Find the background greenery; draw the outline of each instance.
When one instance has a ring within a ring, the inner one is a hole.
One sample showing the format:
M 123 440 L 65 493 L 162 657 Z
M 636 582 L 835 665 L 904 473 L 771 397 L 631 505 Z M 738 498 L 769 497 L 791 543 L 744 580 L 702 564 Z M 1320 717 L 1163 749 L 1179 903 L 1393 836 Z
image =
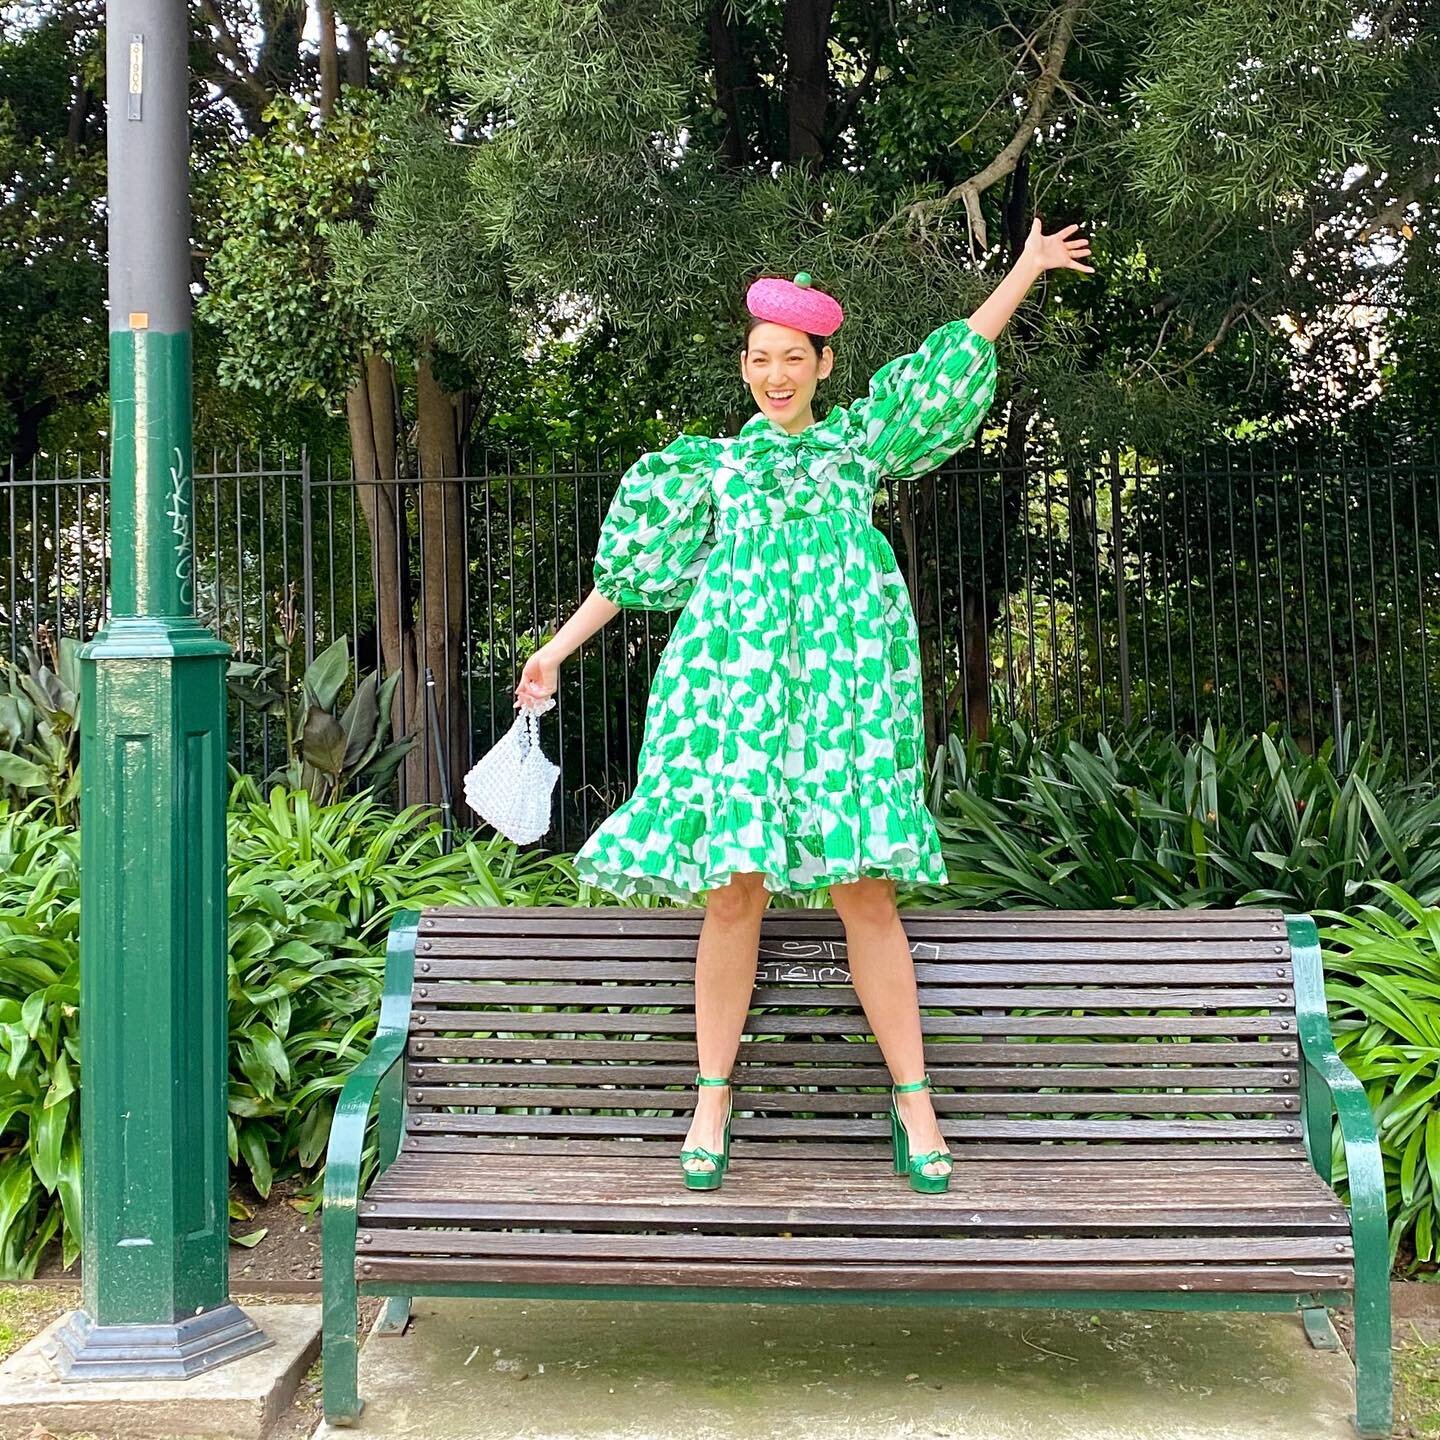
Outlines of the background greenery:
M 1379 1119 L 1390 1199 L 1393 1253 L 1403 1266 L 1433 1266 L 1440 1236 L 1440 835 L 1433 784 L 1407 782 L 1394 760 L 1351 736 L 1344 775 L 1329 752 L 1307 757 L 1272 734 L 1184 743 L 1146 731 L 1103 739 L 1094 753 L 1010 727 L 990 742 L 954 745 L 937 757 L 932 783 L 950 884 L 902 892 L 904 906 L 1135 908 L 1275 904 L 1321 917 L 1333 1019 L 1341 1052 L 1365 1084 Z M 267 1195 L 278 1180 L 297 1181 L 313 1204 L 335 1093 L 373 1034 L 388 923 L 398 909 L 435 904 L 536 905 L 617 903 L 576 881 L 567 854 L 524 851 L 498 837 L 466 839 L 448 854 L 435 813 L 416 807 L 395 815 L 364 792 L 321 804 L 307 792 L 236 777 L 229 803 L 230 1151 L 240 1195 Z M 79 1237 L 78 835 L 43 794 L 23 808 L 0 800 L 0 1276 L 29 1275 L 57 1235 L 67 1264 L 75 1258 Z M 822 890 L 803 903 L 828 903 Z

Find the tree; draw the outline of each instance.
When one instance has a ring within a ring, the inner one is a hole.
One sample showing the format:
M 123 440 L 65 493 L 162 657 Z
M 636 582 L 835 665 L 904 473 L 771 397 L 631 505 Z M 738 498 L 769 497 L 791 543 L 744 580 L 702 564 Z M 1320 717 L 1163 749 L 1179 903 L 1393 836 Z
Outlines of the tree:
M 26 25 L 0 18 L 0 294 L 0 454 L 11 453 L 18 467 L 26 467 L 39 450 L 48 424 L 90 436 L 104 391 L 106 341 L 103 196 L 104 170 L 102 6 L 92 0 L 29 12 Z
M 733 427 L 743 395 L 736 372 L 743 286 L 755 273 L 809 271 L 844 298 L 848 316 L 829 393 L 854 394 L 881 361 L 910 347 L 933 324 L 974 307 L 990 276 L 1011 264 L 1037 210 L 1051 228 L 1079 219 L 1093 238 L 1099 274 L 1044 287 L 1002 342 L 1009 402 L 996 409 L 1002 474 L 1021 475 L 1032 435 L 1097 448 L 1127 442 L 1164 457 L 1241 421 L 1277 432 L 1339 420 L 1364 398 L 1374 373 L 1345 361 L 1341 339 L 1356 293 L 1373 295 L 1397 275 L 1356 239 L 1363 229 L 1413 239 L 1412 214 L 1435 213 L 1434 125 L 1422 99 L 1434 67 L 1434 8 L 1392 7 L 1372 18 L 1336 1 L 1278 8 L 1248 0 L 1135 7 L 1075 0 L 1014 10 L 894 2 L 885 10 L 853 0 L 457 0 L 444 14 L 461 121 L 485 140 L 468 153 L 472 213 L 521 301 L 543 314 L 582 296 L 639 368 L 661 358 L 654 384 L 668 414 Z M 967 633 L 985 635 L 1015 582 L 1012 561 L 990 564 L 990 593 L 968 597 Z M 458 252 L 437 290 L 455 292 L 467 260 Z M 1290 327 L 1325 337 L 1307 354 L 1298 353 Z M 989 645 L 977 644 L 969 664 L 982 667 Z M 908 561 L 917 590 L 921 559 L 912 549 Z M 989 694 L 978 668 L 967 690 Z

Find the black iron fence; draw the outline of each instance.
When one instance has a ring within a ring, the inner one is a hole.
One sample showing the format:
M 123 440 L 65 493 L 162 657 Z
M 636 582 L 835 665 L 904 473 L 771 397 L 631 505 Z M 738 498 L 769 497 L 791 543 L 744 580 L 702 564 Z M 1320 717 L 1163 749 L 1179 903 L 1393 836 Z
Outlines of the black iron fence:
M 1440 467 L 1434 442 L 1370 455 L 1335 442 L 1290 448 L 1221 445 L 1176 466 L 1147 464 L 1132 455 L 1002 457 L 975 449 L 919 482 L 881 486 L 874 515 L 905 570 L 922 638 L 929 742 L 984 729 L 1001 714 L 1084 733 L 1142 721 L 1193 734 L 1207 722 L 1247 731 L 1277 720 L 1304 743 L 1317 744 L 1346 721 L 1372 722 L 1416 773 L 1433 761 L 1440 675 Z M 397 798 L 436 802 L 513 720 L 512 691 L 525 657 L 589 592 L 594 540 L 627 456 L 490 455 L 459 477 L 357 485 L 348 471 L 310 457 L 196 457 L 194 555 L 200 613 L 243 660 L 299 675 L 310 658 L 343 634 L 361 671 L 405 672 L 396 692 L 396 732 L 418 737 Z M 0 475 L 0 655 L 16 663 L 38 636 L 90 636 L 104 619 L 109 564 L 107 482 L 102 466 L 49 463 Z M 544 718 L 546 746 L 561 764 L 555 844 L 574 846 L 628 791 L 642 734 L 647 683 L 674 616 L 625 610 L 563 667 L 557 707 Z M 286 761 L 285 720 L 236 702 L 231 715 L 234 763 L 263 776 Z

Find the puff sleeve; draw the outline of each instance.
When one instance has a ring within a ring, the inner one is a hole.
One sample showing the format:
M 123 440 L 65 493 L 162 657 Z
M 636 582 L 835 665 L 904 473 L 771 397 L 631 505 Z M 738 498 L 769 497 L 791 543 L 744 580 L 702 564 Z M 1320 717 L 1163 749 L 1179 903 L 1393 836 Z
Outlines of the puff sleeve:
M 968 319 L 957 319 L 935 328 L 914 352 L 889 361 L 873 374 L 867 395 L 847 406 L 848 421 L 857 439 L 857 448 L 878 464 L 882 474 L 911 479 L 929 472 L 964 447 L 974 435 L 995 396 L 997 363 L 994 343 L 971 328 Z
M 623 474 L 602 524 L 593 567 L 595 589 L 621 608 L 668 610 L 684 607 L 715 543 L 712 483 L 721 441 L 701 435 L 682 434 L 661 450 L 645 453 Z

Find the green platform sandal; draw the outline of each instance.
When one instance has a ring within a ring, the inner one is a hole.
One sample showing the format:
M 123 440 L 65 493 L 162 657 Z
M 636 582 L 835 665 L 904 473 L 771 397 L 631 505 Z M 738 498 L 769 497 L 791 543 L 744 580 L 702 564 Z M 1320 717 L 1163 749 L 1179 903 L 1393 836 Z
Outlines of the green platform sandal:
M 947 1170 L 941 1173 L 929 1174 L 924 1171 L 924 1165 L 941 1160 L 953 1160 L 948 1150 L 936 1150 L 914 1155 L 910 1154 L 908 1134 L 900 1117 L 894 1096 L 899 1093 L 930 1089 L 931 1082 L 928 1072 L 922 1080 L 911 1083 L 892 1085 L 892 1099 L 890 1113 L 895 1172 L 901 1174 L 908 1173 L 911 1188 L 922 1193 L 939 1193 L 947 1191 L 951 1172 Z
M 687 1187 L 700 1190 L 710 1190 L 719 1188 L 728 1165 L 733 1093 L 727 1107 L 721 1150 L 717 1153 L 702 1147 L 682 1149 L 679 1156 L 682 1172 Z M 709 1170 L 690 1170 L 685 1167 L 685 1160 L 702 1157 L 713 1162 L 714 1168 Z M 730 1085 L 729 1077 L 714 1078 L 696 1074 L 695 1083 L 699 1085 Z

